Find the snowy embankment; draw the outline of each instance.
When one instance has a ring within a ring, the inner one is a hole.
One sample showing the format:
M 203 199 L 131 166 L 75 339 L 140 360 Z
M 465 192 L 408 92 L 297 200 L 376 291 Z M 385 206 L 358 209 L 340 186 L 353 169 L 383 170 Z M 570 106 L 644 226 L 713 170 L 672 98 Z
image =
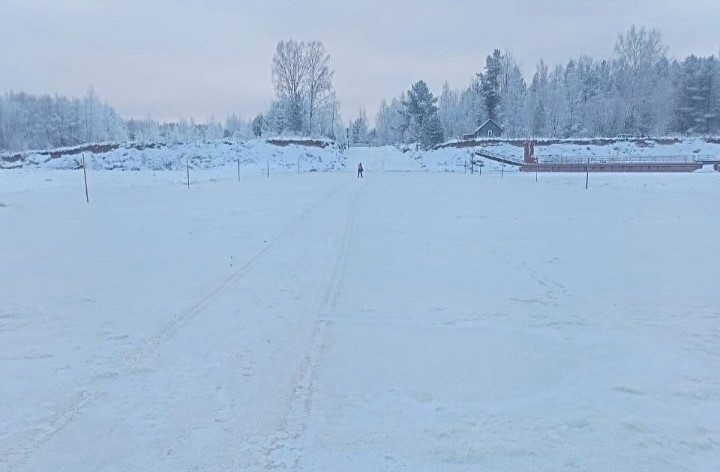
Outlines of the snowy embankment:
M 720 159 L 720 139 L 714 138 L 639 138 L 635 139 L 607 138 L 596 138 L 594 139 L 567 139 L 563 140 L 551 139 L 533 140 L 535 153 L 540 162 L 549 162 L 567 160 L 599 159 L 622 160 L 639 160 L 651 158 L 680 158 L 688 160 Z M 483 150 L 499 156 L 507 157 L 520 161 L 523 157 L 523 148 L 525 140 L 506 140 L 480 139 L 471 141 L 452 141 L 439 146 L 433 153 L 435 162 L 445 162 L 449 156 L 451 166 L 458 166 L 457 158 L 461 156 L 457 151 L 464 151 L 466 157 L 475 150 Z M 463 158 L 458 164 L 462 166 Z
M 144 170 L 183 170 L 189 165 L 191 169 L 207 169 L 239 164 L 244 173 L 261 173 L 266 171 L 268 166 L 274 172 L 290 170 L 296 171 L 299 165 L 301 171 L 325 171 L 341 169 L 345 166 L 344 158 L 335 142 L 323 140 L 270 138 L 266 140 L 237 141 L 229 139 L 168 144 L 164 143 L 148 143 L 98 144 L 44 151 L 37 151 L 0 155 L 0 169 L 39 168 L 65 170 L 80 169 L 84 154 L 89 169 L 133 171 Z
M 201 141 L 175 144 L 151 143 L 96 144 L 70 148 L 0 155 L 0 169 L 56 169 L 67 170 L 80 169 L 83 153 L 91 170 L 119 170 L 126 171 L 149 170 L 184 170 L 188 164 L 191 170 L 214 169 L 240 164 L 242 174 L 263 174 L 269 169 L 271 173 L 350 170 L 359 162 L 364 162 L 368 171 L 409 171 L 470 172 L 469 164 L 476 151 L 484 152 L 520 162 L 523 157 L 523 140 L 495 140 L 451 141 L 428 151 L 416 150 L 409 147 L 354 147 L 344 151 L 333 141 L 305 139 L 289 139 L 278 138 L 246 141 L 229 140 Z M 720 159 L 720 139 L 700 138 L 645 138 L 638 139 L 535 140 L 535 153 L 541 162 L 593 159 L 640 160 L 650 158 L 666 158 L 692 160 Z M 475 156 L 475 172 L 512 172 L 519 168 Z

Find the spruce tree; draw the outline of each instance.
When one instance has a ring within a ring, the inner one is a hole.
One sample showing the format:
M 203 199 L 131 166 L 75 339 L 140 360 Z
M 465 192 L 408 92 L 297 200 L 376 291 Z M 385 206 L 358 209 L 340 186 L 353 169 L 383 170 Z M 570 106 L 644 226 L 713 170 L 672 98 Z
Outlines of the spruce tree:
M 501 98 L 500 91 L 500 78 L 502 71 L 503 55 L 497 48 L 492 55 L 487 56 L 486 61 L 485 72 L 477 74 L 480 80 L 480 92 L 482 96 L 487 115 L 491 119 L 497 119 L 497 109 Z
M 433 95 L 424 81 L 420 80 L 412 86 L 408 93 L 407 100 L 402 101 L 403 107 L 403 113 L 409 128 L 409 133 L 411 142 L 418 142 L 421 140 L 423 125 L 427 119 L 437 114 L 438 109 L 436 105 L 437 99 Z
M 426 150 L 430 149 L 444 141 L 444 135 L 441 121 L 437 113 L 434 113 L 425 119 L 422 126 L 419 141 L 422 148 Z
M 255 137 L 261 137 L 262 135 L 264 124 L 264 118 L 262 114 L 258 114 L 252 121 L 252 127 L 253 133 Z

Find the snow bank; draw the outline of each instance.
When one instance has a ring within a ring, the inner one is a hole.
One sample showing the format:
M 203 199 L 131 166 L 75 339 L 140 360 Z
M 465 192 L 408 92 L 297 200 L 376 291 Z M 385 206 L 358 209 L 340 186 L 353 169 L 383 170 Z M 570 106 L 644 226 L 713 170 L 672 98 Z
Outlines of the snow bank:
M 534 140 L 535 155 L 540 162 L 581 161 L 585 159 L 600 160 L 621 160 L 666 159 L 691 161 L 704 160 L 708 161 L 720 159 L 720 140 L 709 138 L 644 138 L 636 139 Z M 439 146 L 434 150 L 416 153 L 422 157 L 423 169 L 452 172 L 465 172 L 465 166 L 475 152 L 479 151 L 522 162 L 524 140 L 475 140 L 473 141 L 452 141 Z M 496 172 L 517 171 L 516 167 L 506 165 L 487 159 L 476 157 L 476 162 L 481 162 L 483 171 Z
M 471 172 L 470 164 L 474 153 L 478 148 L 468 148 L 464 149 L 452 148 L 443 148 L 419 153 L 420 158 L 423 163 L 423 168 L 429 171 L 454 172 Z M 480 173 L 485 172 L 510 172 L 519 171 L 518 167 L 503 165 L 498 162 L 474 156 L 474 172 Z M 507 156 L 515 156 L 508 152 Z
M 368 170 L 405 171 L 465 172 L 472 156 L 479 151 L 518 161 L 523 159 L 523 140 L 495 140 L 451 141 L 428 151 L 417 150 L 410 146 L 354 147 L 344 152 L 332 141 L 303 138 L 270 138 L 261 140 L 241 141 L 234 140 L 200 141 L 174 144 L 158 143 L 112 143 L 87 145 L 78 147 L 0 155 L 0 169 L 35 168 L 71 170 L 81 168 L 82 153 L 87 158 L 88 168 L 95 170 L 183 170 L 188 163 L 192 169 L 208 169 L 234 165 L 239 161 L 243 173 L 264 173 L 269 165 L 271 172 L 296 171 L 299 164 L 301 171 L 321 171 L 348 170 L 358 162 L 369 163 Z M 665 158 L 708 161 L 720 158 L 720 140 L 707 138 L 644 138 L 633 139 L 535 140 L 535 154 L 541 162 L 593 159 L 622 160 L 640 160 L 650 158 Z M 517 167 L 475 156 L 476 169 L 485 172 L 515 172 Z
M 710 138 L 651 138 L 623 139 L 597 138 L 595 139 L 556 140 L 546 139 L 534 140 L 535 155 L 542 161 L 549 161 L 567 158 L 621 158 L 696 157 L 720 158 L 720 139 Z M 442 149 L 465 149 L 479 148 L 497 154 L 522 160 L 524 140 L 475 140 L 473 141 L 452 141 L 439 146 Z
M 25 168 L 40 168 L 62 170 L 80 169 L 83 153 L 89 169 L 133 171 L 144 170 L 180 170 L 189 165 L 193 169 L 208 169 L 239 163 L 244 172 L 264 172 L 268 165 L 273 173 L 284 169 L 295 171 L 299 165 L 302 171 L 327 171 L 345 168 L 345 159 L 334 141 L 272 138 L 267 140 L 238 141 L 234 140 L 200 141 L 174 144 L 158 143 L 141 144 L 135 143 L 91 145 L 47 151 L 33 151 L 20 154 L 0 155 L 0 169 Z

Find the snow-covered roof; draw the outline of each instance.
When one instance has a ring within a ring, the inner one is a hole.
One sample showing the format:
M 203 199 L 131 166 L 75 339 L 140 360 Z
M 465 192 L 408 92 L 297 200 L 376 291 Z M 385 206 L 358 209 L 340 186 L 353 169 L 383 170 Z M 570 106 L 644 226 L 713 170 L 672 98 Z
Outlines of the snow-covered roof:
M 476 133 L 479 131 L 489 123 L 491 122 L 496 125 L 496 126 L 502 130 L 503 130 L 503 127 L 498 124 L 498 123 L 491 119 L 489 119 L 484 122 L 476 129 L 474 133 Z

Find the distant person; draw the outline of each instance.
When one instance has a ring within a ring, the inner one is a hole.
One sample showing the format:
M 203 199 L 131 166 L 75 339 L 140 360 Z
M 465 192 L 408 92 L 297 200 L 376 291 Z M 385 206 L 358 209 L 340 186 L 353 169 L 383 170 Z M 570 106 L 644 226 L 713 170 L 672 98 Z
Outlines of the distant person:
M 358 174 L 358 178 L 362 178 L 363 176 L 363 167 L 362 163 L 359 163 L 357 169 Z

